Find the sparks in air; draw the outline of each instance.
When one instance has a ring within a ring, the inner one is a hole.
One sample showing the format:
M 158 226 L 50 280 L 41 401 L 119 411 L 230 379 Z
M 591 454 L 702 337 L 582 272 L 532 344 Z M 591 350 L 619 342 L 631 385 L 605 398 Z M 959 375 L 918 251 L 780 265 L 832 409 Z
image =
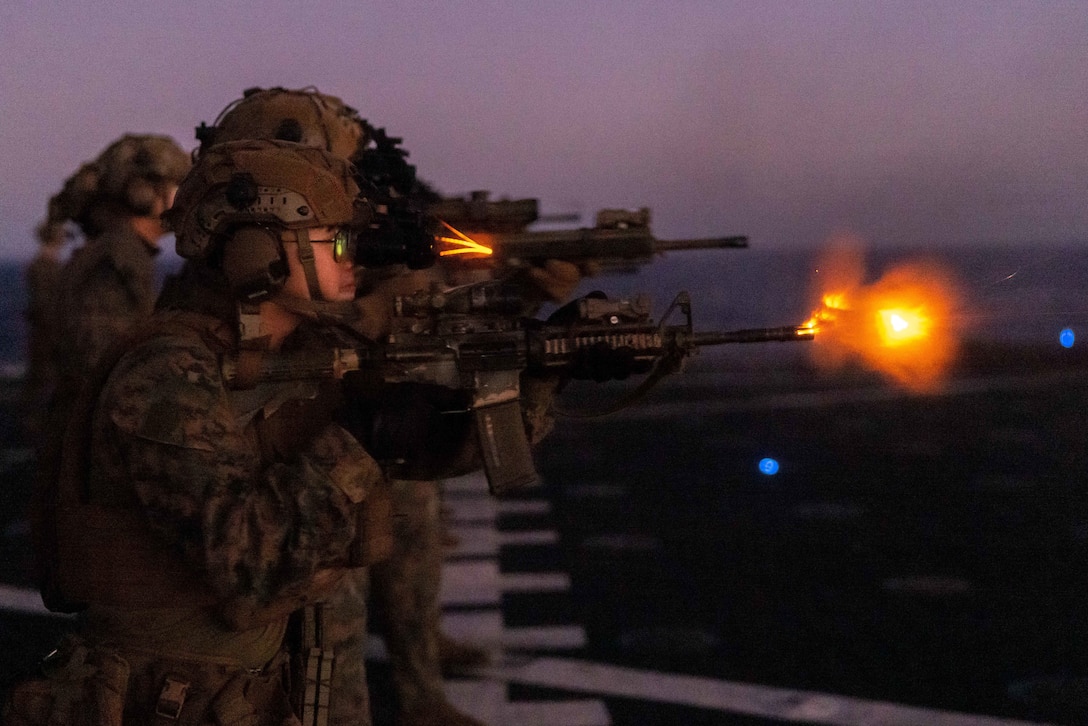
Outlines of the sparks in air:
M 850 360 L 857 360 L 910 388 L 924 390 L 933 388 L 946 373 L 954 357 L 957 342 L 952 323 L 957 295 L 947 275 L 933 264 L 913 263 L 896 265 L 874 284 L 862 284 L 864 269 L 859 254 L 853 248 L 835 248 L 821 268 L 833 272 L 819 282 L 835 288 L 819 291 L 820 304 L 802 328 L 817 335 L 815 353 L 818 362 L 826 367 L 840 367 Z
M 442 224 L 455 236 L 439 236 L 435 239 L 446 246 L 439 250 L 439 256 L 470 255 L 479 257 L 490 256 L 493 252 L 492 248 L 477 242 L 442 220 Z

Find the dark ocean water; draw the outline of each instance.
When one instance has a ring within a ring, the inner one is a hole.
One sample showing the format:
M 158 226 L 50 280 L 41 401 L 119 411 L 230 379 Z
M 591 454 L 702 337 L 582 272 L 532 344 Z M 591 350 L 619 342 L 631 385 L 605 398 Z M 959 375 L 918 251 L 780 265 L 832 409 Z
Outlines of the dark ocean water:
M 937 261 L 950 272 L 959 285 L 964 301 L 960 315 L 965 337 L 985 341 L 1057 344 L 1059 332 L 1066 327 L 1088 329 L 1088 243 L 1079 248 L 999 247 L 971 247 L 930 250 L 892 249 L 870 251 L 868 265 L 873 280 L 894 264 L 923 258 Z M 583 281 L 581 292 L 600 288 L 613 297 L 649 292 L 659 315 L 677 291 L 686 290 L 692 294 L 695 325 L 701 329 L 727 329 L 800 323 L 812 312 L 811 283 L 820 252 L 751 249 L 671 253 L 632 274 L 609 274 Z M 21 263 L 0 263 L 0 372 L 18 373 L 25 350 L 25 289 Z M 160 275 L 168 272 L 168 264 L 160 266 Z

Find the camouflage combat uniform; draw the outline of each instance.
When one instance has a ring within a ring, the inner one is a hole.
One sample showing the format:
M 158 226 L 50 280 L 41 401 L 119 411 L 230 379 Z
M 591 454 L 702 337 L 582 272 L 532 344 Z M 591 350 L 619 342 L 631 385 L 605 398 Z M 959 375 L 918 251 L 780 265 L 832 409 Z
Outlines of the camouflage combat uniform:
M 373 592 L 377 614 L 390 658 L 393 680 L 401 710 L 408 713 L 419 712 L 445 701 L 439 649 L 441 607 L 439 597 L 443 555 L 440 507 L 440 482 L 426 481 L 392 480 L 393 507 L 397 515 L 394 525 L 394 546 L 390 558 L 372 566 Z
M 62 301 L 63 305 L 62 329 L 65 347 L 64 364 L 68 375 L 79 378 L 92 368 L 112 342 L 134 323 L 150 315 L 155 301 L 153 257 L 156 251 L 126 225 L 117 225 L 106 230 L 75 251 L 63 271 Z
M 168 711 L 181 699 L 179 724 L 293 724 L 281 684 L 281 649 L 291 610 L 329 595 L 358 559 L 361 505 L 384 481 L 379 468 L 350 434 L 330 420 L 337 392 L 260 388 L 240 394 L 225 390 L 217 356 L 232 346 L 226 327 L 204 319 L 194 330 L 151 336 L 121 357 L 101 391 L 93 417 L 87 496 L 91 505 L 138 516 L 146 531 L 121 528 L 114 548 L 108 532 L 84 532 L 86 556 L 74 578 L 89 577 L 81 586 L 89 603 L 79 637 L 71 642 L 49 686 L 49 698 L 23 698 L 23 709 L 88 708 L 106 692 L 115 694 L 109 725 L 148 723 L 156 709 Z M 163 568 L 173 576 L 125 570 L 126 548 L 151 548 L 165 543 Z M 119 569 L 100 566 L 102 559 L 122 560 Z M 110 674 L 105 690 L 87 685 Z M 370 722 L 365 712 L 357 723 Z

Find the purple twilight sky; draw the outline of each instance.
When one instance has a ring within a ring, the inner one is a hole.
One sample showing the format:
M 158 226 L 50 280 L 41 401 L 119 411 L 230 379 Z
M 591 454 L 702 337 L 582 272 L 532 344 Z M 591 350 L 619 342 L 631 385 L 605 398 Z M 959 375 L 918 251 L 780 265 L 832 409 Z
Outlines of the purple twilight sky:
M 873 244 L 1088 243 L 1088 1 L 837 1 L 833 2 L 695 0 L 383 2 L 336 0 L 241 2 L 197 0 L 7 0 L 0 11 L 0 258 L 25 259 L 33 252 L 32 230 L 64 178 L 123 132 L 165 132 L 192 149 L 193 129 L 251 86 L 315 86 L 359 108 L 363 116 L 401 136 L 422 176 L 449 194 L 488 188 L 501 195 L 539 197 L 545 212 L 579 212 L 588 223 L 597 208 L 651 206 L 660 237 L 747 233 L 758 247 L 817 246 L 836 230 L 851 230 Z

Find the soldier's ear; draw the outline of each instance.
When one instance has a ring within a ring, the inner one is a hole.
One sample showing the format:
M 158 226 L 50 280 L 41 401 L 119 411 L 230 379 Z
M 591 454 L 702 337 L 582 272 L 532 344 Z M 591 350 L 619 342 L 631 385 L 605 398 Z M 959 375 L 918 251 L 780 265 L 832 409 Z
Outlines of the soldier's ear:
M 263 227 L 243 226 L 233 231 L 223 248 L 222 269 L 236 298 L 241 301 L 258 302 L 279 291 L 287 279 L 289 270 L 284 249 L 277 232 Z

